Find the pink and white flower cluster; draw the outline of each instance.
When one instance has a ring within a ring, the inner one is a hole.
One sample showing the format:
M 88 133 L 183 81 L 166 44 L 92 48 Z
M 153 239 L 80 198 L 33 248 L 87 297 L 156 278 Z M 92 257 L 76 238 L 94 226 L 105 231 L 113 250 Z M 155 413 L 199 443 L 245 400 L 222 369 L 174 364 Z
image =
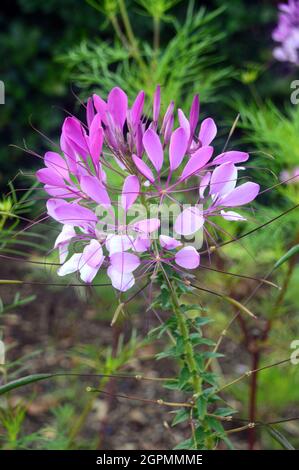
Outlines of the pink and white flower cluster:
M 135 279 L 153 272 L 161 262 L 170 265 L 176 270 L 197 268 L 200 263 L 200 255 L 194 247 L 184 242 L 184 238 L 202 230 L 209 237 L 208 226 L 216 226 L 211 218 L 218 216 L 231 221 L 244 220 L 243 216 L 234 211 L 234 207 L 246 205 L 255 199 L 259 191 L 259 185 L 253 182 L 247 182 L 237 185 L 239 171 L 245 168 L 237 166 L 249 160 L 248 152 L 228 151 L 215 156 L 213 142 L 217 132 L 216 124 L 211 117 L 199 122 L 199 98 L 195 96 L 188 116 L 179 108 L 176 114 L 173 101 L 169 104 L 164 115 L 161 114 L 161 98 L 159 85 L 154 95 L 151 121 L 147 119 L 144 109 L 144 91 L 140 92 L 130 108 L 127 96 L 120 88 L 111 89 L 106 102 L 98 94 L 88 99 L 86 110 L 86 124 L 81 122 L 75 117 L 67 117 L 63 123 L 59 152 L 48 151 L 44 156 L 45 168 L 37 170 L 37 177 L 50 197 L 47 202 L 48 215 L 63 225 L 62 230 L 55 243 L 55 247 L 59 250 L 61 266 L 57 273 L 62 276 L 78 271 L 83 282 L 91 283 L 100 268 L 105 267 L 114 287 L 123 292 L 134 286 Z M 159 207 L 166 201 L 175 201 L 181 206 L 187 192 L 193 197 L 194 204 L 182 210 L 173 223 L 173 233 L 166 235 L 162 234 L 156 239 L 152 236 L 160 227 L 160 217 L 146 218 L 116 226 L 112 224 L 106 232 L 101 229 L 102 219 L 98 216 L 97 207 L 113 213 L 117 205 L 126 214 L 136 202 L 146 205 L 155 202 Z M 122 189 L 114 186 L 113 172 L 122 178 Z M 70 249 L 75 252 L 69 257 Z
M 278 5 L 279 11 L 277 28 L 273 31 L 272 36 L 273 40 L 279 43 L 279 46 L 275 47 L 273 51 L 273 54 L 276 59 L 283 62 L 289 62 L 299 66 L 299 0 L 289 0 L 288 3 L 282 3 Z

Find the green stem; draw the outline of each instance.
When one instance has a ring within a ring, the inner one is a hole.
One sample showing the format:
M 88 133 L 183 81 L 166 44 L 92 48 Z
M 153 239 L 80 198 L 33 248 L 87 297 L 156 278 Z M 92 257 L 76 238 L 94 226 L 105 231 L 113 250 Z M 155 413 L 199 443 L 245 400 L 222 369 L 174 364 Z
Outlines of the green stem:
M 138 46 L 129 18 L 124 0 L 118 0 L 121 15 L 123 23 L 125 28 L 126 34 L 131 45 L 132 51 L 132 53 L 139 64 L 142 70 L 145 71 L 146 67 L 139 50 Z
M 171 295 L 174 312 L 176 316 L 177 321 L 179 330 L 183 340 L 185 351 L 185 361 L 190 373 L 192 377 L 192 382 L 195 395 L 200 395 L 202 391 L 202 381 L 199 375 L 197 366 L 194 354 L 193 346 L 190 340 L 190 334 L 186 318 L 184 314 L 182 313 L 174 286 L 170 284 L 170 295 Z
M 160 46 L 160 18 L 158 17 L 154 17 L 153 20 L 153 30 L 154 34 L 153 39 L 153 46 L 155 54 L 156 57 Z

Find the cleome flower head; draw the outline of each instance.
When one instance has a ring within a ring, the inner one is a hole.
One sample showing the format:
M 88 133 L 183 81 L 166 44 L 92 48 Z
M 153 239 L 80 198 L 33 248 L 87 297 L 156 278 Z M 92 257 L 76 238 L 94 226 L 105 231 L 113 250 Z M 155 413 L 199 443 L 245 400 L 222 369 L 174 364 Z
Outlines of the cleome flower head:
M 281 44 L 273 50 L 273 54 L 276 59 L 283 62 L 289 62 L 299 66 L 299 0 L 289 0 L 288 3 L 281 3 L 278 7 L 279 9 L 278 22 L 277 26 L 273 32 L 272 35 L 273 40 Z
M 232 150 L 215 155 L 213 143 L 218 130 L 213 119 L 209 117 L 199 122 L 199 96 L 194 97 L 188 118 L 180 108 L 176 113 L 173 101 L 167 106 L 165 114 L 161 114 L 161 91 L 159 85 L 154 94 L 151 119 L 146 116 L 144 109 L 144 92 L 140 91 L 130 108 L 126 93 L 119 88 L 112 89 L 106 101 L 96 94 L 89 98 L 86 107 L 86 124 L 73 117 L 66 117 L 62 127 L 59 152 L 49 151 L 44 156 L 45 167 L 35 174 L 50 197 L 47 202 L 47 215 L 63 226 L 53 248 L 58 249 L 61 265 L 57 274 L 61 276 L 77 272 L 85 283 L 91 283 L 100 269 L 105 269 L 112 284 L 118 291 L 126 291 L 134 285 L 136 279 L 151 275 L 165 264 L 179 272 L 183 269 L 196 269 L 200 263 L 199 247 L 190 242 L 190 237 L 202 232 L 206 241 L 212 238 L 209 229 L 217 227 L 214 218 L 219 217 L 233 222 L 245 220 L 244 216 L 235 211 L 236 207 L 246 205 L 255 199 L 259 191 L 259 185 L 249 181 L 238 184 L 238 174 L 245 169 L 241 165 L 249 159 L 248 153 Z M 176 212 L 165 233 L 165 214 L 162 209 L 175 205 Z

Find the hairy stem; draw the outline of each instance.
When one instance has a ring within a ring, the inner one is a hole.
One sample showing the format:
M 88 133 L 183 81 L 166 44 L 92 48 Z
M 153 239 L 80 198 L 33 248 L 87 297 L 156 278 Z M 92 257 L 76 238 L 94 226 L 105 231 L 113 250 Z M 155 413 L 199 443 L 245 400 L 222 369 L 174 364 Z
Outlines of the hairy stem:
M 187 322 L 185 316 L 181 311 L 175 289 L 173 285 L 171 285 L 170 291 L 174 312 L 176 316 L 177 321 L 179 330 L 183 340 L 185 351 L 184 350 L 185 361 L 189 371 L 192 377 L 192 382 L 195 395 L 200 395 L 202 391 L 202 382 L 200 377 L 198 373 L 198 370 L 194 354 L 193 346 L 190 340 L 190 334 Z

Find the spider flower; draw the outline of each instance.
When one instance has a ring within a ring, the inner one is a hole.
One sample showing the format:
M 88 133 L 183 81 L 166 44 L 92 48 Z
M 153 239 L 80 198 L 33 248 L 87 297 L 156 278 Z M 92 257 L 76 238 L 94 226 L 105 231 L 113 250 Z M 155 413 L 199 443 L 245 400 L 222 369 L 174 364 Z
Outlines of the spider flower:
M 273 40 L 281 44 L 273 50 L 273 54 L 276 59 L 283 62 L 289 62 L 299 66 L 299 0 L 289 0 L 289 2 L 285 4 L 279 4 L 279 8 L 278 23 L 272 34 Z
M 88 99 L 86 110 L 86 123 L 82 123 L 75 117 L 67 117 L 63 123 L 59 152 L 49 151 L 44 156 L 45 168 L 37 170 L 37 177 L 50 197 L 47 203 L 48 216 L 63 225 L 53 248 L 58 249 L 61 265 L 57 274 L 61 276 L 78 272 L 83 282 L 91 283 L 100 269 L 105 269 L 114 287 L 120 291 L 126 291 L 134 285 L 135 279 L 153 274 L 164 263 L 179 271 L 183 269 L 196 269 L 200 264 L 200 253 L 186 238 L 202 229 L 209 238 L 208 224 L 216 227 L 212 217 L 219 216 L 230 221 L 243 221 L 244 217 L 231 209 L 251 203 L 259 193 L 259 186 L 252 182 L 238 183 L 238 171 L 245 169 L 238 164 L 248 161 L 249 153 L 233 150 L 214 156 L 213 142 L 217 133 L 217 127 L 213 119 L 209 117 L 200 122 L 199 117 L 200 105 L 198 95 L 194 97 L 188 116 L 179 108 L 176 114 L 174 103 L 170 103 L 162 115 L 161 87 L 157 86 L 154 94 L 151 119 L 144 114 L 144 92 L 140 91 L 130 108 L 126 93 L 119 88 L 112 89 L 106 101 L 96 94 Z M 178 203 L 180 210 L 169 233 L 158 233 L 161 223 L 161 211 L 154 216 L 148 213 L 149 204 L 154 204 L 158 210 L 165 201 Z M 131 211 L 137 203 L 145 207 L 144 217 L 132 220 Z M 114 186 L 113 172 L 122 177 L 121 188 Z M 124 220 L 120 221 L 110 217 L 122 211 Z M 188 191 L 188 207 L 181 203 Z

